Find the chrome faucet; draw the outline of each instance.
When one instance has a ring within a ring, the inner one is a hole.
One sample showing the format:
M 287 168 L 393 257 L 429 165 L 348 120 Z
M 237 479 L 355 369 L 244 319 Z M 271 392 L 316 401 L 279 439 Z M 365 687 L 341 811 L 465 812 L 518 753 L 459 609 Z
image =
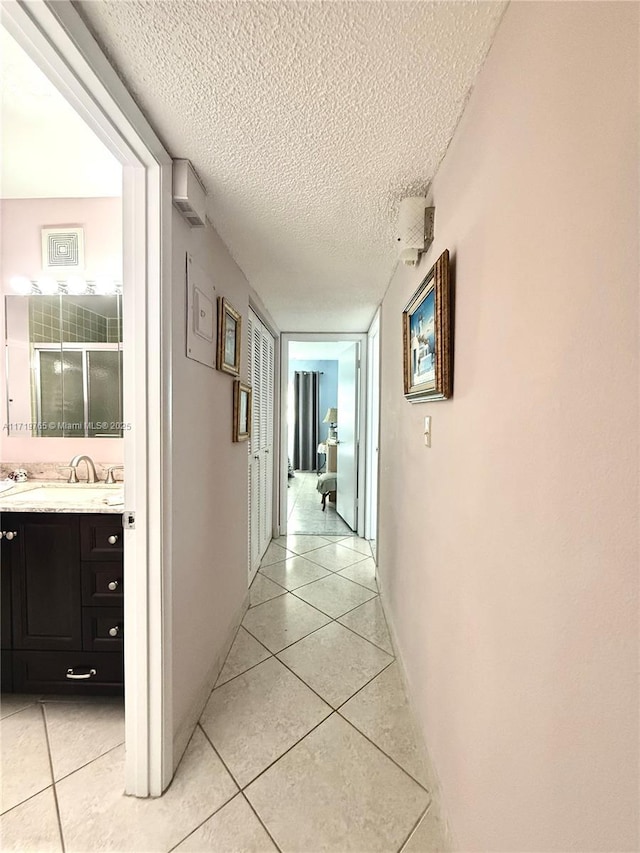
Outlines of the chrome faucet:
M 95 465 L 91 457 L 84 455 L 77 455 L 73 457 L 68 466 L 63 466 L 66 468 L 71 468 L 68 483 L 75 483 L 79 482 L 77 474 L 77 467 L 82 461 L 86 461 L 87 471 L 87 483 L 95 483 L 97 480 Z

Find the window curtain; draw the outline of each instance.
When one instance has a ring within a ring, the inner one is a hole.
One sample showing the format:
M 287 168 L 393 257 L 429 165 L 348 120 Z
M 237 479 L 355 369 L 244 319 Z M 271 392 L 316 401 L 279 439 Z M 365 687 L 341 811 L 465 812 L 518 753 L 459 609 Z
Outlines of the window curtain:
M 310 372 L 296 371 L 294 375 L 294 397 L 295 415 L 294 438 L 293 465 L 294 469 L 304 471 L 317 471 L 317 449 L 319 438 L 319 424 L 320 420 L 319 405 L 319 395 L 320 373 L 316 371 Z

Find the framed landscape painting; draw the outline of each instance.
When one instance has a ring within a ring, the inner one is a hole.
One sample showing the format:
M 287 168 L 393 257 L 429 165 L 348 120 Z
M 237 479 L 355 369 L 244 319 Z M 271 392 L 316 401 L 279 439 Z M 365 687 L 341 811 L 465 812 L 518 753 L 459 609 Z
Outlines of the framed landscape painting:
M 240 358 L 242 337 L 241 332 L 242 319 L 240 313 L 234 309 L 224 297 L 218 297 L 218 331 L 216 368 L 235 376 L 239 376 L 240 368 Z
M 449 253 L 446 249 L 427 274 L 403 311 L 403 355 L 404 393 L 406 398 L 412 402 L 448 399 L 452 394 L 452 341 L 449 263 Z

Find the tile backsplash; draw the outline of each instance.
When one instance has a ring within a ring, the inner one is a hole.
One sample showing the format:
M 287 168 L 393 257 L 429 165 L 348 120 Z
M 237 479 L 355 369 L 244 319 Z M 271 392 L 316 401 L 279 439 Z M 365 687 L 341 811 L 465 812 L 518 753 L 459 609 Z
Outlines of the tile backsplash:
M 6 479 L 10 472 L 19 468 L 26 470 L 29 480 L 66 481 L 69 475 L 69 469 L 61 470 L 59 466 L 65 463 L 16 462 L 0 462 L 0 479 Z M 95 462 L 96 474 L 100 480 L 104 481 L 109 466 L 119 464 L 115 462 Z M 78 469 L 79 480 L 84 481 L 86 477 L 86 466 L 81 463 Z M 118 481 L 123 479 L 123 470 L 115 470 L 114 477 Z

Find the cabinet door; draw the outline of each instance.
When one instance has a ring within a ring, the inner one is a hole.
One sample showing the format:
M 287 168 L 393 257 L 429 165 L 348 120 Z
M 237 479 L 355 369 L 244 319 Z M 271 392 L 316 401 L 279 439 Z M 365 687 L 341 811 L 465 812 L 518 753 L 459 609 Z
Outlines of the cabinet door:
M 274 338 L 250 309 L 248 320 L 248 377 L 253 389 L 252 402 L 252 423 L 249 453 L 249 581 L 253 578 L 262 557 L 272 537 L 273 523 L 273 449 L 274 347 Z
M 0 689 L 5 692 L 13 691 L 12 670 L 12 651 L 11 596 L 11 568 L 8 550 L 11 543 L 0 539 L 0 563 L 1 593 L 0 601 L 1 607 L 1 623 L 0 682 Z
M 1 646 L 3 650 L 10 650 L 12 646 L 11 601 L 11 575 L 10 548 L 13 541 L 5 541 L 3 538 L 0 542 L 0 558 L 1 596 L 0 600 L 1 608 L 1 620 L 0 624 L 1 632 Z M 4 513 L 3 521 L 10 517 Z M 10 529 L 7 524 L 7 527 L 2 529 Z
M 76 515 L 43 513 L 39 514 L 16 514 L 13 528 L 19 532 L 5 550 L 11 550 L 13 649 L 36 650 L 80 650 L 82 645 L 79 524 Z

